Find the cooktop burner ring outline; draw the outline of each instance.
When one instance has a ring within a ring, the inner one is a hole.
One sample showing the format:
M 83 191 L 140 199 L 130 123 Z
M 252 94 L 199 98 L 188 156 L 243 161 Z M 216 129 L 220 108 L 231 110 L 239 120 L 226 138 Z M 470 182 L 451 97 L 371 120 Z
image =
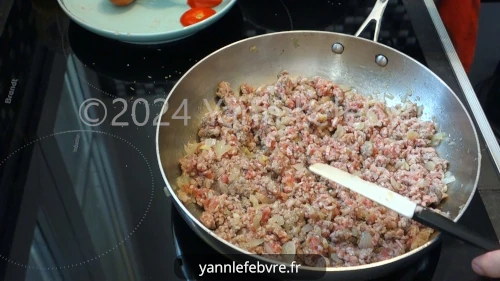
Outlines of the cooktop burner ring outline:
M 97 260 L 117 249 L 133 236 L 142 224 L 150 210 L 154 196 L 155 191 L 154 184 L 154 177 L 152 168 L 144 154 L 134 145 L 129 141 L 121 137 L 114 134 L 102 131 L 92 130 L 69 130 L 53 133 L 33 140 L 14 151 L 8 154 L 6 158 L 0 161 L 0 166 L 7 162 L 8 159 L 17 153 L 30 146 L 43 140 L 60 135 L 71 133 L 95 133 L 110 136 L 125 143 L 134 149 L 142 158 L 145 162 L 150 174 L 151 180 L 151 190 L 148 203 L 143 215 L 131 230 L 127 231 L 129 233 L 123 237 L 119 243 L 95 256 L 84 261 L 76 263 L 45 268 L 41 268 L 34 266 L 29 266 L 10 259 L 4 256 L 0 252 L 0 260 L 3 260 L 13 265 L 33 270 L 59 270 L 68 269 L 84 265 Z

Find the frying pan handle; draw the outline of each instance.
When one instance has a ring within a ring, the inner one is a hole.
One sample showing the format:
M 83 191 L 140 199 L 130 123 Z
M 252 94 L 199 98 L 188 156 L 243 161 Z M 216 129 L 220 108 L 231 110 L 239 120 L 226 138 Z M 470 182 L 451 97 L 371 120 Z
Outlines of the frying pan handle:
M 358 30 L 355 35 L 356 36 L 358 37 L 365 28 L 373 21 L 377 22 L 376 23 L 376 24 L 373 41 L 377 42 L 379 36 L 381 25 L 381 21 L 387 5 L 389 1 L 390 0 L 376 0 L 376 2 L 370 14 L 369 15 Z

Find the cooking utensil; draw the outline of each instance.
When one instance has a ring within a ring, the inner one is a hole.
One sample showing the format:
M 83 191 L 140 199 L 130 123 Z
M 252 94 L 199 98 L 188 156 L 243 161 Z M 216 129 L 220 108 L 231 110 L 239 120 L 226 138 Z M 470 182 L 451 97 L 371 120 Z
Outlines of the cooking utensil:
M 356 176 L 326 164 L 321 163 L 317 163 L 309 166 L 309 170 L 314 173 L 337 183 L 400 214 L 416 221 L 422 224 L 446 233 L 449 235 L 483 249 L 487 251 L 491 251 L 500 249 L 500 244 L 496 242 L 490 241 L 468 229 L 460 225 L 433 211 L 418 205 L 406 197 L 374 183 L 366 181 Z
M 221 4 L 214 8 L 216 14 L 196 24 L 185 27 L 180 24 L 180 16 L 190 8 L 185 0 L 137 0 L 127 6 L 117 6 L 113 4 L 108 0 L 58 0 L 59 5 L 70 18 L 84 28 L 99 35 L 116 40 L 132 44 L 160 44 L 174 41 L 188 37 L 202 30 L 222 18 L 231 8 L 236 2 L 236 0 L 223 0 Z
M 184 145 L 196 139 L 202 116 L 216 107 L 215 88 L 220 81 L 226 81 L 237 87 L 244 82 L 257 86 L 274 82 L 279 71 L 286 70 L 293 76 L 324 76 L 340 84 L 354 86 L 359 93 L 367 95 L 379 93 L 389 93 L 395 98 L 386 100 L 389 107 L 406 99 L 423 106 L 422 119 L 435 120 L 454 144 L 442 143 L 436 151 L 451 163 L 450 170 L 456 178 L 455 182 L 448 184 L 448 199 L 439 206 L 440 211 L 449 212 L 452 220 L 457 221 L 466 210 L 475 192 L 480 172 L 480 153 L 478 137 L 470 117 L 464 106 L 450 88 L 438 77 L 420 63 L 400 52 L 376 42 L 377 37 L 369 40 L 349 35 L 330 32 L 310 31 L 290 31 L 262 35 L 236 42 L 216 51 L 196 64 L 181 78 L 168 95 L 163 107 L 161 119 L 157 126 L 157 156 L 166 185 L 175 205 L 192 230 L 219 253 L 253 259 L 250 253 L 235 246 L 217 236 L 197 219 L 197 212 L 193 205 L 185 206 L 176 195 L 176 179 L 180 174 L 179 159 L 185 154 Z M 326 278 L 343 280 L 373 278 L 380 277 L 419 258 L 437 243 L 438 231 L 427 243 L 400 256 L 380 262 L 363 265 L 340 268 L 327 268 Z M 378 0 L 367 21 L 379 21 L 387 1 Z M 321 269 L 301 266 L 301 272 L 314 272 Z

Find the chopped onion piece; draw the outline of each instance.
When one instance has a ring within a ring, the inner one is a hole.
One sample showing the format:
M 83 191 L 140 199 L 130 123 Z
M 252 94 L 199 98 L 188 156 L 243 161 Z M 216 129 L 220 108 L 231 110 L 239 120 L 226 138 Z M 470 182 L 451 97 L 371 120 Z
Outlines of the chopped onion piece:
M 215 143 L 214 150 L 217 157 L 219 159 L 227 152 L 231 149 L 231 146 L 227 144 L 225 140 L 220 140 Z
M 259 201 L 265 204 L 269 204 L 273 202 L 266 196 L 260 193 L 256 193 L 255 196 Z
M 243 150 L 244 154 L 250 158 L 254 158 L 255 155 L 246 147 L 244 147 Z
M 292 166 L 292 167 L 296 169 L 297 171 L 302 172 L 306 172 L 307 170 L 302 163 L 299 163 Z
M 271 206 L 271 204 L 261 204 L 255 208 L 259 210 L 265 207 Z
M 182 202 L 187 203 L 190 199 L 190 198 L 186 192 L 182 190 L 178 190 L 177 192 L 177 196 Z
M 262 218 L 262 212 L 259 210 L 257 210 L 255 216 L 254 214 L 253 222 L 253 226 L 257 228 L 258 227 L 260 226 L 260 222 Z
M 225 184 L 221 182 L 219 182 L 219 188 L 221 193 L 224 194 L 228 194 L 229 192 L 229 191 L 226 184 Z
M 325 96 L 323 97 L 319 100 L 321 104 L 322 103 L 325 103 L 332 100 L 333 99 L 329 96 Z
M 314 225 L 313 230 L 317 235 L 321 236 L 322 232 L 321 228 L 317 225 Z
M 195 153 L 198 147 L 199 147 L 199 143 L 191 143 L 191 142 L 185 145 L 184 144 L 184 149 L 186 153 L 186 156 L 189 156 Z
M 412 130 L 409 130 L 407 133 L 406 138 L 409 140 L 413 140 L 418 139 L 419 135 L 418 133 Z
M 419 179 L 416 185 L 418 187 L 423 187 L 429 185 L 429 182 L 422 178 L 420 179 Z
M 365 156 L 372 156 L 373 154 L 373 143 L 369 141 L 367 141 L 361 146 L 360 150 L 361 154 Z
M 288 241 L 282 245 L 282 249 L 281 253 L 284 255 L 295 255 L 296 253 L 296 246 L 294 241 Z
M 447 135 L 443 132 L 439 133 L 437 133 L 432 136 L 431 141 L 431 146 L 438 146 L 441 142 L 446 136 Z
M 309 224 L 307 224 L 303 226 L 301 230 L 301 232 L 305 233 L 304 234 L 309 232 L 314 228 Z
M 445 177 L 443 178 L 443 182 L 446 184 L 452 183 L 452 182 L 456 181 L 456 179 L 452 173 L 448 171 L 445 173 Z
M 277 215 L 273 215 L 270 220 L 271 221 L 281 226 L 284 225 L 284 220 L 283 216 L 279 215 L 275 214 Z
M 404 169 L 408 171 L 410 170 L 410 166 L 405 160 L 404 165 Z
M 278 130 L 281 129 L 285 128 L 285 127 L 284 123 L 283 125 L 280 118 L 277 118 L 275 124 L 275 125 Z
M 191 181 L 191 178 L 188 176 L 184 174 L 183 174 L 176 179 L 176 183 L 178 188 L 181 188 L 187 185 L 190 185 Z
M 201 146 L 201 149 L 204 150 L 210 149 L 210 148 L 216 144 L 217 140 L 215 139 L 206 139 Z
M 291 118 L 287 116 L 284 116 L 280 118 L 281 123 L 284 125 L 288 125 L 288 123 L 292 120 Z
M 252 239 L 248 241 L 246 245 L 249 248 L 253 248 L 262 244 L 266 240 L 262 239 Z
M 391 113 L 393 116 L 397 116 L 401 114 L 401 112 L 395 108 L 393 107 L 390 108 Z
M 327 217 L 324 219 L 327 221 L 331 221 L 333 214 L 333 212 L 331 211 L 329 211 Z
M 207 152 L 209 151 L 205 149 L 204 151 L 203 149 L 199 155 L 202 159 L 203 158 L 207 156 L 209 152 Z
M 270 95 L 274 95 L 275 91 L 274 86 L 270 85 L 266 87 L 266 89 L 269 93 Z
M 365 231 L 361 233 L 360 242 L 359 240 L 358 247 L 361 249 L 365 249 L 372 248 L 373 246 L 373 239 L 370 233 Z
M 394 98 L 394 96 L 393 95 L 389 93 L 385 93 L 385 97 L 391 100 L 395 99 Z
M 343 126 L 339 125 L 338 125 L 336 130 L 334 134 L 333 133 L 333 138 L 339 139 L 340 138 L 343 136 L 344 136 L 345 132 L 346 132 Z
M 323 213 L 325 212 L 319 211 L 317 215 L 323 220 L 326 218 L 327 214 Z
M 425 244 L 429 239 L 430 234 L 432 234 L 433 230 L 425 229 L 421 229 L 413 239 L 410 248 L 412 250 L 421 246 Z
M 237 116 L 241 115 L 242 111 L 242 110 L 241 106 L 237 106 L 234 110 L 235 115 Z
M 373 125 L 377 124 L 379 121 L 379 120 L 376 114 L 372 111 L 368 111 L 367 113 L 367 117 L 370 124 L 371 123 Z
M 427 161 L 429 162 L 425 163 L 425 168 L 430 171 L 433 171 L 435 168 L 435 163 L 432 161 Z
M 268 110 L 269 114 L 280 117 L 284 115 L 285 113 L 284 111 L 273 105 L 268 108 Z
M 249 198 L 250 202 L 252 203 L 253 207 L 257 207 L 259 204 L 257 199 L 254 195 L 250 195 Z
M 261 155 L 258 160 L 259 160 L 259 161 L 262 165 L 266 165 L 266 163 L 268 159 L 268 157 L 264 155 Z
M 393 177 L 390 178 L 391 185 L 392 185 L 394 189 L 399 190 L 401 190 L 401 184 L 396 181 L 395 181 Z
M 310 205 L 309 204 L 305 204 L 304 206 L 303 204 L 303 208 L 306 214 L 310 216 L 311 215 L 316 213 L 315 209 Z
M 443 197 L 447 191 L 448 187 L 447 188 L 447 184 L 443 184 L 441 191 L 443 194 L 442 193 Z M 444 196 L 443 198 L 445 198 Z
M 403 160 L 399 160 L 395 165 L 395 168 L 398 169 L 400 168 L 405 170 L 409 170 L 409 168 L 410 168 L 408 163 L 407 163 L 405 159 L 401 159 Z
M 213 180 L 209 179 L 205 179 L 204 183 L 203 184 L 204 187 L 206 188 L 210 188 L 212 185 L 213 184 Z
M 261 106 L 257 105 L 252 105 L 251 107 L 254 112 L 259 113 L 264 112 L 265 110 L 265 108 Z
M 345 92 L 349 91 L 353 88 L 351 86 L 345 85 L 339 84 L 341 85 L 338 85 L 340 89 L 344 91 Z
M 365 123 L 363 122 L 357 122 L 353 124 L 354 129 L 359 130 L 363 130 L 365 126 Z
M 274 254 L 274 252 L 273 248 L 272 248 L 270 243 L 266 242 L 265 242 L 263 246 L 264 250 L 264 252 L 270 254 Z
M 330 256 L 330 259 L 335 262 L 338 263 L 342 262 L 342 261 L 338 256 L 336 253 L 332 253 Z
M 228 178 L 229 181 L 233 181 L 237 179 L 239 177 L 240 173 L 240 169 L 236 167 L 234 167 L 230 170 Z
M 233 213 L 233 217 L 236 222 L 239 222 L 240 220 L 240 215 L 237 213 Z

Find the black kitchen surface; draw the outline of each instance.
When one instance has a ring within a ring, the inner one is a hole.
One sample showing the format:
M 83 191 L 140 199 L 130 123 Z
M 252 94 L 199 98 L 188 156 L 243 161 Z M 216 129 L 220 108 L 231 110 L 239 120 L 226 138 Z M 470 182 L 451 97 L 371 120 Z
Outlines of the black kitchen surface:
M 176 262 L 177 256 L 193 251 L 213 255 L 218 255 L 194 234 L 180 217 L 165 191 L 155 152 L 155 123 L 165 97 L 181 76 L 200 59 L 221 47 L 238 40 L 257 35 L 276 31 L 310 29 L 354 34 L 370 11 L 373 1 L 334 1 L 262 0 L 240 0 L 226 16 L 202 32 L 174 43 L 150 46 L 136 46 L 113 41 L 88 32 L 69 20 L 59 7 L 56 0 L 3 0 L 0 6 L 0 167 L 0 280 L 59 281 L 141 281 L 182 280 Z M 421 1 L 395 0 L 388 5 L 382 27 L 380 41 L 413 57 L 433 70 L 459 94 L 463 95 L 444 53 L 438 36 Z M 421 260 L 380 280 L 482 280 L 471 271 L 470 262 L 481 251 L 450 238 L 443 237 L 442 242 Z M 477 193 L 460 222 L 492 239 L 496 237 L 480 197 Z M 185 259 L 184 274 L 189 275 L 190 260 Z M 497 178 L 487 179 L 491 185 L 500 184 Z M 255 280 L 256 276 L 241 276 L 241 279 Z M 361 36 L 372 38 L 370 29 Z

